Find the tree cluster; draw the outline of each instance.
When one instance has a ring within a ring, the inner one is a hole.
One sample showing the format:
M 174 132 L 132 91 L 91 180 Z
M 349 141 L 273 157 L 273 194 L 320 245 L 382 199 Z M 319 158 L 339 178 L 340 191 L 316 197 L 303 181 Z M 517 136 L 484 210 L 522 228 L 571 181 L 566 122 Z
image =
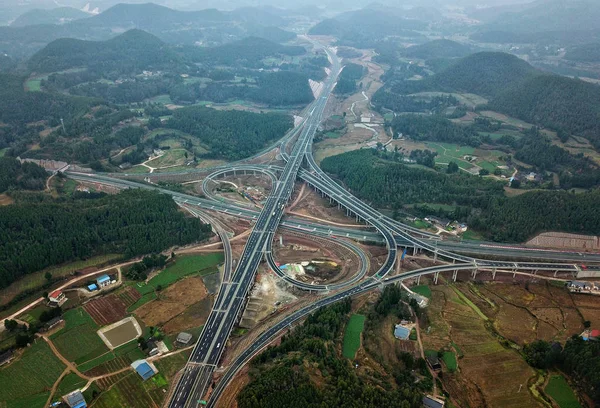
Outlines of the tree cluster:
M 211 235 L 211 227 L 194 218 L 186 218 L 169 196 L 142 190 L 127 190 L 117 195 L 86 199 L 65 199 L 24 202 L 5 207 L 0 214 L 0 287 L 5 287 L 26 274 L 37 271 L 49 266 L 102 254 L 121 253 L 128 257 L 161 251 L 175 245 L 181 245 L 203 240 Z
M 274 113 L 257 113 L 234 111 L 223 111 L 202 107 L 189 107 L 176 110 L 173 116 L 167 123 L 167 127 L 188 133 L 199 139 L 202 143 L 210 148 L 210 156 L 216 158 L 222 158 L 230 160 L 238 160 L 252 155 L 264 147 L 269 142 L 281 137 L 294 125 L 291 116 Z
M 41 190 L 45 188 L 45 183 L 48 177 L 48 173 L 41 167 L 34 163 L 25 162 L 21 164 L 18 160 L 8 157 L 0 157 L 0 194 L 10 189 Z

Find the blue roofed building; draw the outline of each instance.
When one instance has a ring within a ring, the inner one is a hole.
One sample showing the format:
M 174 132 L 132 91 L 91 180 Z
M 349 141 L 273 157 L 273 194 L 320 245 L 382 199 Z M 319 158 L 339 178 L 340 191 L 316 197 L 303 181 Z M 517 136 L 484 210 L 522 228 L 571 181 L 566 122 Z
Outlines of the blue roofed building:
M 394 332 L 394 336 L 398 339 L 404 340 L 408 340 L 410 335 L 411 330 L 408 328 L 401 325 L 396 325 L 395 328 Z
M 80 390 L 76 390 L 64 396 L 63 395 L 63 399 L 67 405 L 71 408 L 86 408 L 87 406 L 86 402 L 82 393 Z
M 141 378 L 145 381 L 155 375 L 158 371 L 149 363 L 145 360 L 135 360 L 131 365 Z
M 111 281 L 111 279 L 109 275 L 105 274 L 96 279 L 96 280 L 98 287 L 102 288 L 107 286 L 110 285 Z
M 87 288 L 90 292 L 98 290 L 98 286 L 94 283 L 95 284 L 91 284 L 87 286 Z

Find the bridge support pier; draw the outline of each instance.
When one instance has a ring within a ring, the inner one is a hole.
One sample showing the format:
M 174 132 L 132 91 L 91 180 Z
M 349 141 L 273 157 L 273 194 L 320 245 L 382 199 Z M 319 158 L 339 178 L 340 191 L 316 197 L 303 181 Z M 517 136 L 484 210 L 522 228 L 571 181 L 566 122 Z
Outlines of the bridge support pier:
M 435 272 L 434 277 L 434 284 L 436 285 L 438 284 L 439 272 Z
M 558 270 L 555 270 L 553 276 L 556 277 L 558 272 Z
M 455 264 L 456 261 L 453 257 L 452 262 L 452 264 Z
M 495 267 L 492 271 L 493 280 L 495 280 L 496 273 L 496 269 Z
M 452 279 L 454 283 L 455 281 L 456 283 L 457 278 L 458 270 L 454 270 L 453 273 Z
M 434 262 L 438 261 L 437 260 L 437 256 L 438 254 L 436 250 L 434 253 Z
M 477 273 L 477 269 L 473 269 L 472 273 L 471 274 L 473 280 L 475 280 Z
M 418 252 L 418 249 L 415 245 L 413 248 L 413 256 L 416 256 Z

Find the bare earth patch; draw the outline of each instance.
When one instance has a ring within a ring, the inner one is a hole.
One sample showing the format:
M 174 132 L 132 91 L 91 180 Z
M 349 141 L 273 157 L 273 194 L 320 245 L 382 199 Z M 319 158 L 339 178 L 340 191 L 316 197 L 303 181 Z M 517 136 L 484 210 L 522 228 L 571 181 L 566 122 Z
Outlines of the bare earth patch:
M 146 304 L 137 309 L 135 313 L 144 323 L 147 326 L 159 326 L 165 324 L 181 313 L 191 305 L 195 303 L 199 302 L 207 296 L 207 291 L 200 277 L 191 277 L 180 281 L 172 285 L 160 293 L 158 300 Z

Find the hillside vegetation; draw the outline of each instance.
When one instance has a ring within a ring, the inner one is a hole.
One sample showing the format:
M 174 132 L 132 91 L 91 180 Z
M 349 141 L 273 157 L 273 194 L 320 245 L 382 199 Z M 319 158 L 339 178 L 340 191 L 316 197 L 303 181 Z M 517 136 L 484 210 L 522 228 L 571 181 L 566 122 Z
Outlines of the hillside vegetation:
M 503 192 L 503 183 L 464 174 L 443 174 L 433 171 L 427 171 L 395 162 L 383 153 L 369 149 L 350 152 L 324 159 L 321 164 L 323 169 L 339 178 L 354 194 L 380 208 L 397 209 L 409 204 L 428 203 L 440 203 L 457 206 L 452 215 L 455 219 L 466 219 L 471 227 L 484 234 L 486 238 L 501 242 L 522 242 L 539 232 L 548 231 L 558 231 L 578 233 L 595 233 L 600 230 L 600 215 L 597 210 L 600 194 L 599 190 L 576 195 L 565 191 L 530 192 L 511 198 L 505 198 Z
M 495 52 L 481 52 L 463 58 L 445 70 L 421 81 L 401 81 L 391 87 L 392 93 L 405 94 L 427 91 L 462 92 L 472 93 L 484 96 L 495 96 L 507 87 L 518 83 L 535 74 L 536 70 L 526 62 L 510 54 Z
M 490 101 L 490 108 L 506 114 L 556 130 L 560 130 L 584 136 L 593 144 L 596 149 L 600 149 L 600 87 L 577 79 L 572 79 L 555 75 L 538 75 L 509 88 Z
M 84 67 L 91 71 L 99 73 L 122 72 L 136 72 L 145 69 L 164 69 L 181 62 L 178 56 L 158 38 L 153 35 L 141 30 L 134 29 L 107 41 L 88 41 L 69 38 L 61 39 L 52 42 L 43 49 L 31 57 L 28 63 L 28 68 L 32 71 L 40 73 L 53 72 L 79 67 Z
M 535 69 L 526 62 L 510 54 L 483 52 L 467 56 L 443 71 L 419 81 L 407 80 L 397 71 L 386 77 L 386 84 L 372 97 L 377 106 L 391 108 L 404 105 L 397 102 L 405 100 L 405 95 L 427 91 L 471 93 L 489 98 L 488 108 L 523 120 L 534 124 L 556 130 L 566 135 L 575 134 L 587 138 L 596 149 L 600 149 L 600 87 L 591 83 L 556 75 L 544 73 Z
M 87 197 L 85 193 L 78 198 L 56 200 L 46 197 L 22 201 L 4 208 L 0 213 L 0 287 L 5 287 L 23 275 L 54 265 L 102 254 L 120 253 L 128 257 L 161 251 L 175 245 L 181 245 L 203 240 L 211 235 L 210 225 L 204 225 L 196 218 L 186 218 L 169 196 L 147 191 L 134 189 L 125 191 L 117 195 L 94 195 Z
M 273 113 L 257 113 L 234 111 L 222 111 L 201 107 L 189 107 L 177 110 L 167 124 L 169 128 L 176 129 L 190 134 L 200 139 L 201 142 L 209 147 L 211 151 L 210 156 L 216 158 L 223 158 L 231 160 L 238 160 L 250 156 L 265 147 L 267 143 L 283 136 L 293 125 L 291 116 Z

